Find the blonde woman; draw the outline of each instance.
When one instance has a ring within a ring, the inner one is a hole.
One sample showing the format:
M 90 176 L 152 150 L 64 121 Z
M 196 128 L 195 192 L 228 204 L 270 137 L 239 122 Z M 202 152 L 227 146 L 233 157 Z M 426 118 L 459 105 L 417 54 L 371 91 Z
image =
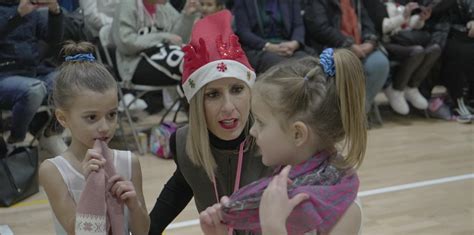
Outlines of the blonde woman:
M 187 98 L 190 104 L 189 125 L 181 128 L 171 137 L 171 147 L 177 167 L 176 171 L 166 184 L 150 214 L 151 222 L 150 234 L 161 234 L 166 227 L 186 206 L 193 196 L 199 212 L 218 202 L 220 197 L 231 194 L 239 188 L 264 176 L 268 170 L 263 164 L 253 140 L 248 133 L 251 125 L 250 105 L 251 97 L 250 88 L 254 82 L 256 76 L 231 29 L 231 15 L 229 11 L 225 10 L 198 21 L 193 30 L 190 44 L 183 49 L 185 52 L 183 78 L 183 87 Z

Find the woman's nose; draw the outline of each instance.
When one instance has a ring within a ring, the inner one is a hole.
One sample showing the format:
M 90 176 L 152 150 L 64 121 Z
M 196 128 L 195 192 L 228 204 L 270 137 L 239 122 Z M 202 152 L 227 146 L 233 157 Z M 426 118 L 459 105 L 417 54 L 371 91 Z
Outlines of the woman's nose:
M 222 109 L 223 112 L 230 115 L 234 111 L 235 107 L 234 101 L 235 102 L 234 98 L 229 94 L 225 95 L 224 97 Z

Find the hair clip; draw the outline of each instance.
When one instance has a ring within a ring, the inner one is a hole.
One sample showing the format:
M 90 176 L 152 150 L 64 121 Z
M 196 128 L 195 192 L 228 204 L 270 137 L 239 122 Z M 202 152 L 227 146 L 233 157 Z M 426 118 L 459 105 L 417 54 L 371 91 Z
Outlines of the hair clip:
M 335 70 L 335 66 L 334 59 L 333 54 L 334 56 L 334 49 L 332 48 L 326 48 L 320 55 L 320 63 L 325 73 L 328 77 L 332 77 L 335 76 L 336 71 Z
M 77 54 L 72 56 L 67 56 L 65 57 L 65 61 L 80 62 L 89 61 L 87 62 L 92 62 L 96 60 L 92 53 L 85 53 L 81 54 Z

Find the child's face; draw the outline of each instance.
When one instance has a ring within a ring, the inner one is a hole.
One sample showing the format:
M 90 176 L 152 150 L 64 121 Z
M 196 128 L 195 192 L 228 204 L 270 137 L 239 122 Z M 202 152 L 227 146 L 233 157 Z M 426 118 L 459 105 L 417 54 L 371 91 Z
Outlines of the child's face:
M 117 124 L 117 110 L 118 106 L 117 89 L 110 89 L 102 93 L 86 90 L 82 91 L 76 96 L 75 96 L 70 109 L 65 113 L 65 127 L 69 128 L 72 136 L 72 144 L 79 144 L 84 146 L 87 148 L 92 148 L 96 139 L 100 139 L 108 143 L 114 135 Z
M 223 6 L 219 5 L 216 4 L 216 0 L 200 0 L 202 13 L 203 16 L 206 16 L 210 14 L 214 13 L 223 9 Z
M 252 97 L 252 112 L 255 118 L 255 122 L 250 130 L 250 134 L 256 138 L 256 142 L 260 149 L 262 156 L 262 161 L 265 166 L 274 166 L 291 164 L 294 158 L 296 148 L 290 135 L 286 131 L 282 129 L 280 120 L 271 112 L 270 108 L 265 103 L 261 101 L 261 97 L 256 94 Z
M 223 140 L 232 140 L 239 137 L 246 125 L 250 111 L 250 89 L 244 82 L 235 78 L 221 78 L 207 84 L 204 88 L 204 106 L 206 122 L 208 130 L 218 137 Z

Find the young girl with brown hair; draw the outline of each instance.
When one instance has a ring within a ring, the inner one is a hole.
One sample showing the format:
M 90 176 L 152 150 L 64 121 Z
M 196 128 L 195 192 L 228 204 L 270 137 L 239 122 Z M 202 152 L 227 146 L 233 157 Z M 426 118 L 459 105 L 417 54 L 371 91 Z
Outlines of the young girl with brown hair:
M 65 152 L 55 158 L 47 160 L 41 164 L 39 171 L 40 183 L 44 188 L 53 211 L 56 234 L 129 234 L 147 234 L 149 227 L 149 221 L 142 191 L 142 178 L 140 164 L 138 158 L 129 151 L 110 150 L 107 145 L 114 135 L 117 125 L 117 114 L 118 102 L 117 91 L 118 87 L 116 81 L 104 66 L 96 62 L 92 54 L 93 48 L 91 44 L 83 42 L 78 44 L 70 43 L 65 46 L 66 61 L 61 68 L 53 89 L 52 99 L 56 109 L 55 113 L 57 119 L 62 126 L 70 130 L 71 136 L 71 143 Z

